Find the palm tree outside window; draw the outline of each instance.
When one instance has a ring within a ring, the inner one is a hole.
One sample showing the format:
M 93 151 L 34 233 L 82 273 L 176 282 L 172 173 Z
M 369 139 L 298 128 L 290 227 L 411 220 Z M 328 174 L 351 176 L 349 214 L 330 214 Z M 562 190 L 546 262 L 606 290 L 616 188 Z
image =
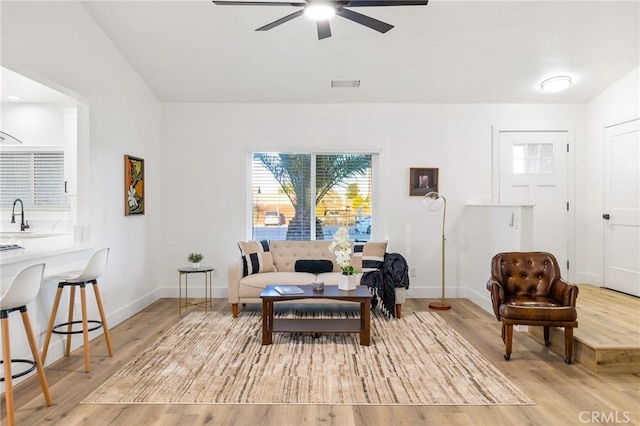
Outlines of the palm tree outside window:
M 345 226 L 349 229 L 350 238 L 365 241 L 370 239 L 371 226 L 359 229 L 356 225 L 367 221 L 371 223 L 373 154 L 321 154 L 262 152 L 253 154 L 252 163 L 252 235 L 252 239 L 292 240 L 331 239 L 338 227 Z

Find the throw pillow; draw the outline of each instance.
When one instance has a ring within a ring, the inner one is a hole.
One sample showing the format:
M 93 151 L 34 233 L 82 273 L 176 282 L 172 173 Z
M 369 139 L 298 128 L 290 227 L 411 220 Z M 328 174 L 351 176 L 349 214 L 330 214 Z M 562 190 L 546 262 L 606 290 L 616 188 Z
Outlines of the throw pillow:
M 356 241 L 353 246 L 353 250 L 352 254 L 351 263 L 355 270 L 361 273 L 362 271 L 362 258 L 365 242 L 360 242 Z
M 259 273 L 266 272 L 276 272 L 271 253 L 267 252 L 260 252 L 258 253 L 252 253 L 242 256 L 243 264 L 243 276 Z
M 253 240 L 251 241 L 242 241 L 238 242 L 238 246 L 242 255 L 253 253 L 264 252 L 270 252 L 269 245 L 269 240 L 263 240 L 259 241 Z
M 386 253 L 387 241 L 383 242 L 369 242 L 365 243 L 363 250 L 362 259 L 362 272 L 374 271 L 383 268 L 384 259 L 385 251 Z
M 275 272 L 276 270 L 271 253 L 269 251 L 269 240 L 264 240 L 260 241 L 242 241 L 237 243 L 241 253 L 243 268 L 243 276 L 263 272 Z
M 333 264 L 331 260 L 313 260 L 301 259 L 296 261 L 294 268 L 296 272 L 306 272 L 316 274 L 324 273 L 333 271 Z
M 386 241 L 384 242 L 355 242 L 354 244 L 352 258 L 352 266 L 360 272 L 365 272 L 377 270 L 382 268 L 384 261 L 384 256 L 386 251 L 387 243 Z

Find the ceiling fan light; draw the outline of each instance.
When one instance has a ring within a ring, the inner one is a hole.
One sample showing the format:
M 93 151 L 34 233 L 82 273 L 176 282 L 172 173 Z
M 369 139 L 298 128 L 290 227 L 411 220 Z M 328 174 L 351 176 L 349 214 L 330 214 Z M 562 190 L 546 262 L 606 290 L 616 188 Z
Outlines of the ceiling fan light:
M 306 6 L 304 10 L 305 16 L 311 19 L 316 21 L 325 20 L 329 19 L 335 15 L 335 9 L 332 5 L 325 3 L 313 3 Z
M 544 80 L 541 84 L 541 91 L 551 93 L 558 92 L 566 89 L 571 86 L 572 82 L 571 78 L 568 76 L 557 76 Z

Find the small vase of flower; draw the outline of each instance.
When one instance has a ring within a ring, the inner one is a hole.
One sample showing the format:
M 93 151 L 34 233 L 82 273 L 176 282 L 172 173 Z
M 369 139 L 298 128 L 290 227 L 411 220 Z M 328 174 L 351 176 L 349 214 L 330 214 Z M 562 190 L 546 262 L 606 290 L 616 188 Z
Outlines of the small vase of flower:
M 193 269 L 198 269 L 200 265 L 200 261 L 203 259 L 203 255 L 197 252 L 193 252 L 188 255 L 188 260 L 192 265 Z
M 357 283 L 357 272 L 351 264 L 351 252 L 352 254 L 351 244 L 348 238 L 348 229 L 345 227 L 340 227 L 334 236 L 334 241 L 330 244 L 329 249 L 336 255 L 336 261 L 342 272 L 338 279 L 338 288 L 341 290 L 355 290 Z

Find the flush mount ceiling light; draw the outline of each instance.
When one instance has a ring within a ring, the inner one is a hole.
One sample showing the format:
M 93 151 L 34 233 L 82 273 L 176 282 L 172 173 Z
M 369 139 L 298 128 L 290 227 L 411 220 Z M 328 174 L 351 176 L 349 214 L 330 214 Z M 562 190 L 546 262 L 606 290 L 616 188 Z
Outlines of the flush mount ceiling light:
M 551 93 L 558 92 L 566 89 L 571 86 L 572 82 L 571 78 L 568 76 L 557 76 L 544 80 L 541 84 L 541 91 Z
M 327 20 L 331 18 L 335 15 L 335 8 L 333 5 L 325 3 L 312 3 L 307 5 L 304 9 L 304 15 L 308 18 L 314 20 L 314 21 Z

